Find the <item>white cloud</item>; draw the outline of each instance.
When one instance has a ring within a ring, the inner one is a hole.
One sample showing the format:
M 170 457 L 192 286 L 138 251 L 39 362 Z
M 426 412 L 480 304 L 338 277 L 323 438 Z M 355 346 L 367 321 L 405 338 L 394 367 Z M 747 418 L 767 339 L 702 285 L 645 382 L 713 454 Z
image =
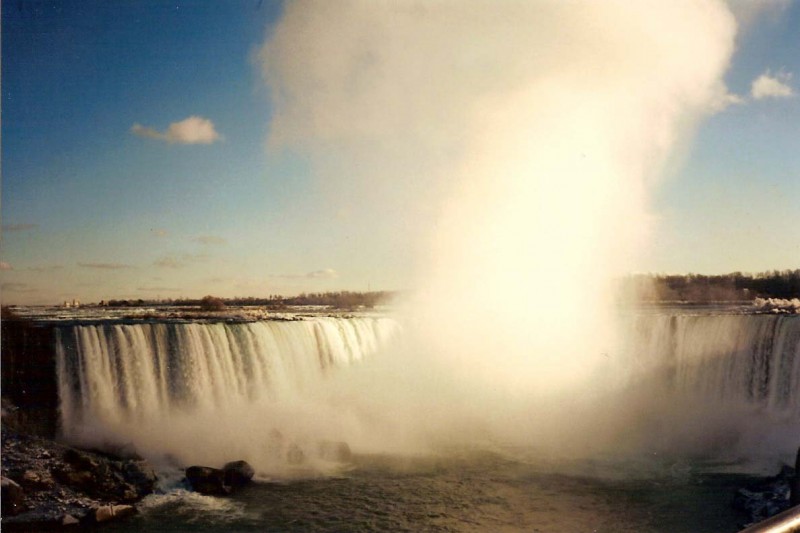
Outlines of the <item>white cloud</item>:
M 727 88 L 721 82 L 717 90 L 717 94 L 713 96 L 709 104 L 711 113 L 718 113 L 723 111 L 732 105 L 739 105 L 744 104 L 747 102 L 746 98 L 736 94 L 728 92 Z
M 143 137 L 166 141 L 170 143 L 187 144 L 210 144 L 221 139 L 211 120 L 198 116 L 191 116 L 181 121 L 171 123 L 166 131 L 162 132 L 150 127 L 143 126 L 137 123 L 132 126 L 131 132 L 138 136 Z
M 794 96 L 795 92 L 789 84 L 793 74 L 783 71 L 779 71 L 773 76 L 769 70 L 767 70 L 752 82 L 751 90 L 751 94 L 754 99 L 758 100 L 766 98 L 784 98 Z
M 306 275 L 307 278 L 318 279 L 333 279 L 338 277 L 338 273 L 334 270 L 329 268 L 327 269 L 319 270 L 311 272 Z

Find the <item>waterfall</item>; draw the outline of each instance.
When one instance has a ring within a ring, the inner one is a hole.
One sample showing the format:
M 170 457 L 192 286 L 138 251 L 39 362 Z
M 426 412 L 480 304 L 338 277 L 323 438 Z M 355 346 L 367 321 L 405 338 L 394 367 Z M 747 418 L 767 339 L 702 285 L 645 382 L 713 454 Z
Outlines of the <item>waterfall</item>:
M 497 393 L 508 401 L 491 403 L 492 397 L 472 388 L 449 393 L 444 376 L 425 366 L 425 359 L 407 359 L 402 349 L 371 357 L 393 340 L 400 325 L 392 319 L 319 317 L 293 321 L 264 321 L 247 323 L 163 322 L 132 324 L 107 323 L 59 326 L 55 336 L 62 436 L 83 445 L 132 444 L 142 455 L 169 455 L 183 462 L 214 464 L 242 457 L 264 471 L 278 472 L 289 455 L 311 458 L 323 441 L 345 441 L 377 451 L 406 435 L 464 430 L 460 440 L 478 433 L 484 415 L 495 432 L 538 445 L 551 435 L 558 450 L 559 427 L 568 427 L 569 441 L 582 442 L 591 433 L 595 444 L 638 449 L 744 457 L 769 451 L 786 458 L 796 451 L 800 425 L 800 315 L 692 314 L 663 310 L 630 313 L 623 322 L 620 347 L 607 353 L 596 373 L 594 391 L 581 390 L 582 405 L 558 400 L 530 403 Z M 465 426 L 447 426 L 448 419 L 473 421 Z M 519 420 L 533 420 L 530 431 L 519 430 Z M 503 420 L 515 420 L 514 427 L 505 429 Z M 402 369 L 410 364 L 416 366 L 408 376 Z M 580 332 L 581 321 L 574 321 L 575 332 Z M 423 375 L 433 373 L 428 384 Z
M 630 325 L 623 363 L 633 370 L 629 376 L 657 375 L 662 379 L 664 387 L 677 395 L 699 399 L 711 404 L 749 406 L 777 416 L 800 416 L 800 316 L 713 314 L 699 315 L 648 313 L 635 315 Z
M 398 327 L 397 321 L 387 318 L 364 317 L 356 318 L 317 317 L 303 320 L 238 323 L 157 323 L 77 325 L 58 328 L 56 332 L 56 353 L 62 435 L 68 440 L 87 444 L 132 443 L 138 448 L 179 453 L 180 448 L 198 444 L 198 437 L 210 442 L 220 435 L 201 435 L 212 422 L 221 432 L 234 431 L 228 424 L 233 419 L 251 433 L 256 422 L 267 434 L 266 441 L 278 435 L 275 421 L 292 417 L 276 407 L 300 402 L 314 395 L 332 373 L 366 359 L 388 344 Z
M 778 458 L 786 462 L 794 455 L 800 442 L 800 315 L 687 313 L 662 309 L 654 312 L 634 312 L 623 321 L 621 349 L 609 355 L 607 369 L 598 377 L 610 382 L 618 400 L 614 407 L 614 423 L 624 428 L 620 433 L 641 448 L 662 453 L 692 454 L 733 460 Z

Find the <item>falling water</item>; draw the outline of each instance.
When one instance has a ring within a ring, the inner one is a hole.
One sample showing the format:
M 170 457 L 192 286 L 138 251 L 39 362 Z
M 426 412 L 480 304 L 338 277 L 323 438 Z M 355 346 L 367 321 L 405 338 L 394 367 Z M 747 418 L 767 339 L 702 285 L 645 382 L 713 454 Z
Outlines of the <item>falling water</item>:
M 259 433 L 266 434 L 252 440 L 256 443 L 283 438 L 293 425 L 285 423 L 291 411 L 313 396 L 329 375 L 372 356 L 392 338 L 399 324 L 389 318 L 347 318 L 319 317 L 305 320 L 240 323 L 173 323 L 81 325 L 59 328 L 57 332 L 57 361 L 62 433 L 69 440 L 97 445 L 109 442 L 132 443 L 141 449 L 177 455 L 185 454 L 200 442 L 213 448 L 215 441 L 228 448 Z M 228 433 L 229 439 L 221 438 L 220 433 Z M 172 435 L 165 442 L 164 432 Z
M 631 368 L 630 375 L 640 377 L 649 373 L 660 375 L 664 386 L 677 395 L 695 398 L 707 404 L 746 406 L 759 409 L 774 416 L 800 416 L 800 317 L 768 315 L 693 315 L 647 314 L 637 316 L 632 323 L 631 339 L 627 355 Z
M 624 345 L 606 355 L 607 366 L 598 374 L 615 398 L 603 406 L 614 414 L 600 417 L 616 435 L 614 445 L 632 445 L 650 452 L 766 464 L 777 461 L 789 462 L 795 454 L 800 436 L 800 315 L 751 315 L 716 313 L 691 313 L 662 310 L 658 312 L 633 313 L 623 323 Z
M 257 463 L 264 453 L 261 447 L 278 433 L 287 445 L 328 437 L 354 442 L 358 430 L 380 435 L 402 413 L 401 431 L 412 433 L 427 417 L 405 413 L 397 405 L 414 403 L 413 383 L 371 383 L 372 379 L 357 381 L 353 364 L 360 368 L 394 337 L 399 323 L 387 318 L 320 318 L 298 321 L 267 321 L 248 323 L 173 323 L 81 325 L 58 328 L 57 349 L 62 431 L 66 439 L 96 444 L 106 442 L 133 443 L 140 449 L 186 457 L 198 442 L 204 442 L 205 457 L 218 461 L 234 446 Z M 578 411 L 569 416 L 578 431 L 595 434 L 599 444 L 603 430 L 609 430 L 609 446 L 619 446 L 621 434 L 649 447 L 716 454 L 721 446 L 744 445 L 749 456 L 760 450 L 781 456 L 796 447 L 795 429 L 800 418 L 800 316 L 703 314 L 633 313 L 625 322 L 624 345 L 608 354 L 608 364 L 597 373 L 598 388 L 608 392 L 604 400 L 590 407 L 583 423 Z M 548 422 L 531 406 L 523 410 L 536 418 L 535 428 L 546 431 Z M 401 350 L 386 352 L 379 358 L 401 366 Z M 388 388 L 396 402 L 384 403 L 377 391 Z M 426 427 L 428 434 L 448 431 L 442 423 L 439 428 Z M 397 397 L 397 386 L 405 390 L 405 400 Z M 386 377 L 386 367 L 370 377 Z M 555 412 L 564 415 L 568 409 L 562 406 Z M 506 414 L 517 407 L 508 404 Z

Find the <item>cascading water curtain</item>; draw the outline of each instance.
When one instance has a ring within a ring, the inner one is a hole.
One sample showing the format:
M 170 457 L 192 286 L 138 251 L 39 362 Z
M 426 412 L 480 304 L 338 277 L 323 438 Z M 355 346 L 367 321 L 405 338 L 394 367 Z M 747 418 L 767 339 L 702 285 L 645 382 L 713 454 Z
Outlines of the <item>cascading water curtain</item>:
M 343 318 L 321 317 L 307 320 L 242 323 L 178 323 L 79 325 L 57 329 L 56 349 L 62 432 L 66 438 L 79 438 L 92 428 L 117 428 L 183 413 L 187 414 L 264 401 L 278 401 L 292 395 L 300 395 L 332 369 L 358 363 L 389 343 L 399 325 L 390 318 Z

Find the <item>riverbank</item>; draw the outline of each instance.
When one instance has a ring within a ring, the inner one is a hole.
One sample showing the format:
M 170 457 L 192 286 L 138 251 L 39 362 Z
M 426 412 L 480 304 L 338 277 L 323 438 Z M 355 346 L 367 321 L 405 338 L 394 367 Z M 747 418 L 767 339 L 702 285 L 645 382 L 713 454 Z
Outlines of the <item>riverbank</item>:
M 6 401 L 3 406 L 2 457 L 2 528 L 7 531 L 36 531 L 99 523 L 126 517 L 136 513 L 135 504 L 156 489 L 157 478 L 154 469 L 144 460 L 131 451 L 121 450 L 113 454 L 78 449 L 40 436 L 29 434 L 14 416 L 14 407 Z

